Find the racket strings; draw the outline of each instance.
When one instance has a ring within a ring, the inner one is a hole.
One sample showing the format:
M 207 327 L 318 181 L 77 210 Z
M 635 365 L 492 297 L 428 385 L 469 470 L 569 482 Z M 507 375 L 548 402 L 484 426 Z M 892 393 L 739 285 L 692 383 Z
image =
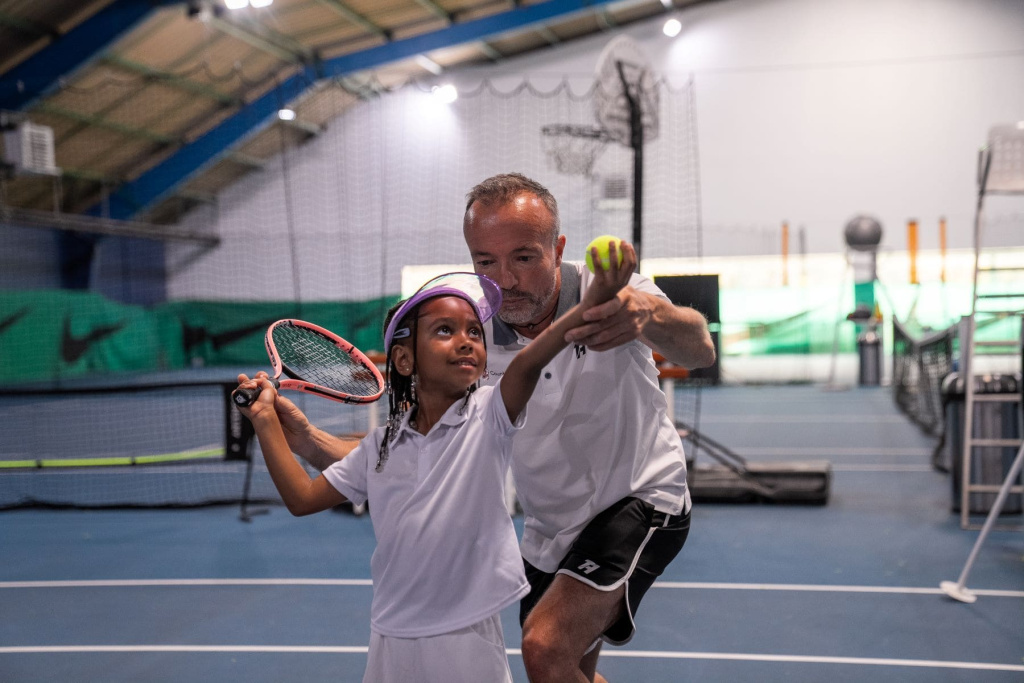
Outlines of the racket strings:
M 329 389 L 354 396 L 369 396 L 379 393 L 380 387 L 375 373 L 327 338 L 312 330 L 292 325 L 281 325 L 274 329 L 273 339 L 282 363 L 290 376 L 325 387 Z

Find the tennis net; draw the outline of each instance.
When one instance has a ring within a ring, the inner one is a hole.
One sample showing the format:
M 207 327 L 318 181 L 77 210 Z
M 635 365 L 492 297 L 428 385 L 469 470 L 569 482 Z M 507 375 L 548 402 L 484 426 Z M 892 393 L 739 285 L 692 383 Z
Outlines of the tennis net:
M 943 436 L 944 426 L 941 389 L 942 380 L 953 370 L 954 341 L 956 337 L 956 326 L 915 338 L 906 325 L 893 317 L 893 384 L 894 400 L 901 410 L 928 434 L 938 437 Z

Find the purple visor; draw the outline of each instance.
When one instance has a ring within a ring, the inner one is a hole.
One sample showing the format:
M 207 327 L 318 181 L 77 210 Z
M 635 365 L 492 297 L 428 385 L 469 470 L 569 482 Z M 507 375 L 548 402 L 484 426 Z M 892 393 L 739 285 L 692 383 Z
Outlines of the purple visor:
M 470 303 L 482 323 L 486 323 L 500 308 L 502 301 L 501 290 L 495 282 L 487 277 L 468 272 L 453 272 L 436 277 L 427 282 L 402 304 L 390 321 L 385 333 L 385 350 L 389 355 L 393 341 L 409 337 L 411 333 L 409 326 L 400 326 L 404 319 L 413 308 L 428 299 L 441 296 L 456 296 Z

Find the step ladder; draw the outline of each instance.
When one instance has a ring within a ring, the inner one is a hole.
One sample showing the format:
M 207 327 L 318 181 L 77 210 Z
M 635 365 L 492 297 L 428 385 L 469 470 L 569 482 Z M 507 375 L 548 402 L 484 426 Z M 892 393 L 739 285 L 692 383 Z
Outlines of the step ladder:
M 962 529 L 979 529 L 983 527 L 971 522 L 970 502 L 972 493 L 998 493 L 1005 488 L 1002 495 L 997 497 L 989 516 L 993 520 L 999 515 L 1007 493 L 1021 493 L 1024 487 L 1011 482 L 1009 475 L 1004 482 L 1005 486 L 972 482 L 972 460 L 980 448 L 1022 448 L 1022 438 L 974 437 L 974 409 L 977 404 L 986 402 L 1017 403 L 1024 401 L 1020 386 L 1015 392 L 997 393 L 977 393 L 974 380 L 974 361 L 978 349 L 984 348 L 991 355 L 1019 357 L 1015 367 L 1024 369 L 1021 358 L 1024 353 L 1024 264 L 1002 265 L 996 258 L 996 249 L 985 249 L 983 237 L 983 213 L 985 197 L 989 195 L 1024 195 L 1024 122 L 1017 124 L 995 126 L 990 130 L 987 146 L 980 151 L 978 162 L 978 191 L 974 229 L 974 265 L 972 305 L 970 314 L 963 319 L 960 330 L 961 376 L 964 380 L 965 408 L 964 416 L 960 512 Z M 982 325 L 1006 318 L 1016 318 L 1020 323 L 1018 337 L 984 340 L 976 340 L 980 320 Z M 1012 281 L 1011 291 L 990 292 L 992 280 L 1001 276 Z M 1017 410 L 1018 434 L 1024 435 L 1024 416 Z M 1004 526 L 999 528 L 1023 528 L 1019 526 Z

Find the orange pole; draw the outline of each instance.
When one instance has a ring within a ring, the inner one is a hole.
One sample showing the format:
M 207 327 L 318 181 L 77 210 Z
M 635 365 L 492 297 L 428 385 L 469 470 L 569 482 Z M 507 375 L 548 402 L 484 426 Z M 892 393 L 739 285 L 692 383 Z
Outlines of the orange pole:
M 788 286 L 788 263 L 789 241 L 789 231 L 788 222 L 783 221 L 782 226 L 781 238 L 782 254 L 782 286 Z
M 947 244 L 946 240 L 947 236 L 946 227 L 947 229 L 945 217 L 940 217 L 939 224 L 940 263 L 940 281 L 945 284 L 946 280 L 946 250 Z
M 908 249 L 910 265 L 910 284 L 919 284 L 917 273 L 916 261 L 918 246 L 917 220 L 911 218 L 908 222 Z

